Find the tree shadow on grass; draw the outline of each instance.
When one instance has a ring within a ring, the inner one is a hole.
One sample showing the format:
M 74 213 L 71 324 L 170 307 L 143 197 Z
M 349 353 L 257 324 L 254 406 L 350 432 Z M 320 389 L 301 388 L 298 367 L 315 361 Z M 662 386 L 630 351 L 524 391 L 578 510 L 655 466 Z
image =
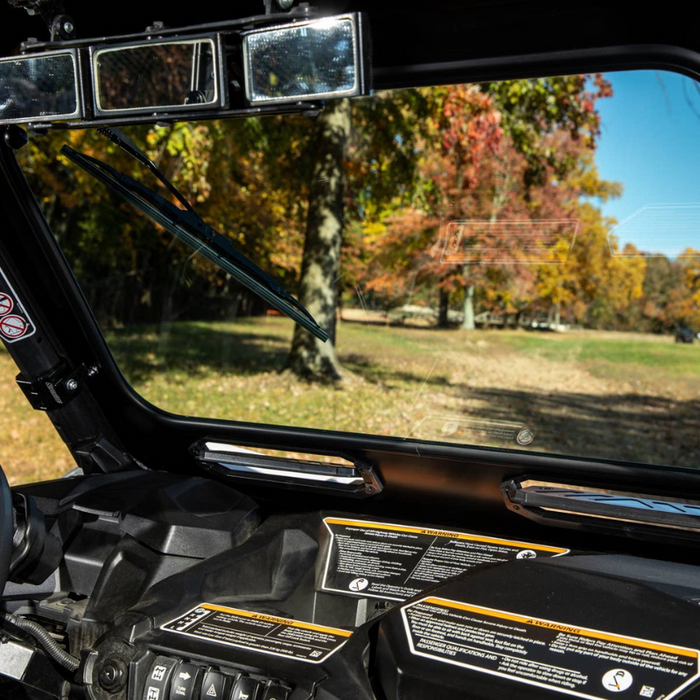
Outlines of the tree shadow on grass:
M 229 325 L 202 324 L 195 322 L 176 322 L 164 328 L 157 326 L 130 327 L 106 333 L 109 346 L 121 370 L 131 383 L 141 383 L 157 375 L 169 373 L 185 373 L 193 378 L 215 372 L 240 376 L 250 376 L 266 372 L 282 370 L 286 365 L 291 339 L 283 333 L 263 332 L 257 328 L 250 330 L 244 324 L 239 331 Z M 416 385 L 449 386 L 447 378 L 436 373 L 429 376 L 408 371 L 394 369 L 358 353 L 347 353 L 340 356 L 342 366 L 372 383 L 385 386 L 389 383 L 407 383 Z
M 211 372 L 229 373 L 241 376 L 247 376 L 283 369 L 289 351 L 290 341 L 286 336 L 258 332 L 232 331 L 228 328 L 184 322 L 179 322 L 168 327 L 164 333 L 155 326 L 113 331 L 107 334 L 108 343 L 120 368 L 129 381 L 133 383 L 142 382 L 157 374 L 172 373 L 185 373 L 193 377 Z
M 369 357 L 353 353 L 347 353 L 340 356 L 341 366 L 362 377 L 369 382 L 386 386 L 387 382 L 402 382 L 414 384 L 418 386 L 427 385 L 444 387 L 449 385 L 448 378 L 432 372 L 428 375 L 418 374 L 404 370 L 400 370 L 372 361 Z
M 435 387 L 450 386 L 450 393 L 465 406 L 456 412 L 468 420 L 519 422 L 528 426 L 536 435 L 528 450 L 594 458 L 695 467 L 700 466 L 700 401 L 631 393 L 604 396 L 580 392 L 554 391 L 524 391 L 499 388 L 479 388 L 450 385 L 445 378 L 437 374 L 427 377 L 374 362 L 366 356 L 347 354 L 342 358 L 348 369 L 385 389 L 392 382 L 413 384 L 417 389 L 425 384 Z M 249 331 L 243 324 L 240 331 L 222 326 L 181 322 L 170 326 L 165 335 L 159 335 L 156 327 L 136 328 L 108 333 L 109 344 L 128 381 L 138 384 L 156 375 L 185 374 L 193 379 L 215 372 L 245 376 L 280 370 L 285 366 L 290 344 L 290 338 L 284 333 Z M 444 435 L 426 436 L 430 439 L 444 440 Z M 444 412 L 455 418 L 455 409 L 449 409 Z
M 700 400 L 676 400 L 672 398 L 630 393 L 603 396 L 570 392 L 532 392 L 487 388 L 469 388 L 461 396 L 469 402 L 469 408 L 461 412 L 465 419 L 505 421 L 516 421 L 524 424 L 534 431 L 536 437 L 528 450 L 587 457 L 694 467 L 700 467 Z

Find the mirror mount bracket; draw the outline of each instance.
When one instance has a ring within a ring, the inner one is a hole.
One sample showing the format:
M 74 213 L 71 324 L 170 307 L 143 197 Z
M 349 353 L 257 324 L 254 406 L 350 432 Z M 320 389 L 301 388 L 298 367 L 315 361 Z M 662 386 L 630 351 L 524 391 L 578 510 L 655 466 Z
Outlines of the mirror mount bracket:
M 264 4 L 265 11 L 265 15 L 270 15 L 281 11 L 285 12 L 291 10 L 294 4 L 295 0 L 263 0 Z
M 50 30 L 51 32 L 51 41 L 55 41 L 59 40 L 66 41 L 76 38 L 76 30 L 74 21 L 69 15 L 62 13 L 55 16 L 52 22 Z
M 154 21 L 152 25 L 147 26 L 145 30 L 146 34 L 151 35 L 158 34 L 163 31 L 166 27 L 164 21 Z
M 31 16 L 38 15 L 43 19 L 50 33 L 50 41 L 64 40 L 63 41 L 74 39 L 76 35 L 74 20 L 66 14 L 62 0 L 6 0 L 10 5 L 18 9 L 23 9 Z

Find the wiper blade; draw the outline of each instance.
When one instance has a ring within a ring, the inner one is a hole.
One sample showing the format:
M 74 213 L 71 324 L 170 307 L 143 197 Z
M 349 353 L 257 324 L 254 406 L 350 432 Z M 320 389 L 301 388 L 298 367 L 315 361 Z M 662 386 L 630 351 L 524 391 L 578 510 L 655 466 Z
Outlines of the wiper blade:
M 254 263 L 234 248 L 229 239 L 206 224 L 184 197 L 167 179 L 152 161 L 122 135 L 111 129 L 100 129 L 112 140 L 149 169 L 186 208 L 181 209 L 154 191 L 98 159 L 79 152 L 65 145 L 61 148 L 61 153 L 96 179 L 106 185 L 143 213 L 229 274 L 239 282 L 324 342 L 328 340 L 329 336 L 302 304 L 297 300 L 279 283 Z

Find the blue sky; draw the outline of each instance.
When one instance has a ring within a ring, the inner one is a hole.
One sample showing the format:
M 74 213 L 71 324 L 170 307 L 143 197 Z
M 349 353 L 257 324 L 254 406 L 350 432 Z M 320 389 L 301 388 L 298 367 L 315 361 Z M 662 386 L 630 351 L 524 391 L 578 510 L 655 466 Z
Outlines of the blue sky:
M 645 251 L 675 255 L 689 245 L 700 249 L 700 95 L 693 80 L 676 74 L 660 71 L 634 71 L 606 74 L 613 87 L 614 96 L 598 103 L 601 118 L 601 134 L 596 160 L 602 177 L 624 183 L 624 195 L 620 198 L 601 205 L 604 213 L 617 219 L 620 224 L 646 206 L 647 211 L 618 229 L 621 242 L 631 241 Z

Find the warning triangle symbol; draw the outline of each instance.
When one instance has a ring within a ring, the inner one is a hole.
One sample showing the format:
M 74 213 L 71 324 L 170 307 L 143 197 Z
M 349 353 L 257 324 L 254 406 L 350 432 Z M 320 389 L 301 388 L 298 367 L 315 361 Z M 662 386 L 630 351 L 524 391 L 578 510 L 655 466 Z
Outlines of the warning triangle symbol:
M 217 697 L 217 694 L 216 689 L 214 683 L 212 683 L 208 690 L 207 689 L 206 695 L 212 697 Z

